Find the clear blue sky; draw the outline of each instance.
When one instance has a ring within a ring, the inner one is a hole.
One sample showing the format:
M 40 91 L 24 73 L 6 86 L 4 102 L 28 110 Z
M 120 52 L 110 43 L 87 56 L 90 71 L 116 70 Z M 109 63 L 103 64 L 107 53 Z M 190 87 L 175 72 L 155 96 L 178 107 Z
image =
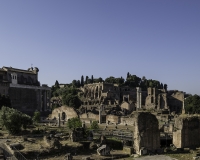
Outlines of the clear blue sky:
M 0 67 L 5 66 L 11 66 L 16 68 L 27 69 L 32 65 L 39 68 L 39 81 L 43 84 L 53 85 L 57 79 L 61 83 L 70 83 L 73 79 L 80 80 L 82 75 L 97 78 L 101 77 L 104 79 L 110 76 L 126 78 L 127 71 L 140 77 L 144 76 L 148 79 L 154 79 L 168 84 L 168 89 L 176 89 L 193 94 L 200 94 L 200 75 L 199 71 L 200 67 L 200 0 L 99 0 L 31 0 L 33 1 L 24 0 L 0 1 Z

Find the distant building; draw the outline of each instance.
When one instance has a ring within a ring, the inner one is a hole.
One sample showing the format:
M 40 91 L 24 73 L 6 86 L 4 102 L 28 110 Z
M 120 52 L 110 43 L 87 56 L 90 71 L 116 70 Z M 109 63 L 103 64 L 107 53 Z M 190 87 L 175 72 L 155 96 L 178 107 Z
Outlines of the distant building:
M 2 94 L 9 95 L 11 102 L 11 107 L 12 107 L 21 111 L 26 112 L 33 112 L 36 110 L 42 111 L 46 111 L 50 109 L 50 94 L 51 88 L 46 85 L 44 85 L 40 86 L 40 82 L 38 80 L 38 74 L 39 70 L 37 67 L 33 68 L 32 67 L 26 70 L 19 69 L 10 67 L 2 67 L 0 70 L 0 94 Z

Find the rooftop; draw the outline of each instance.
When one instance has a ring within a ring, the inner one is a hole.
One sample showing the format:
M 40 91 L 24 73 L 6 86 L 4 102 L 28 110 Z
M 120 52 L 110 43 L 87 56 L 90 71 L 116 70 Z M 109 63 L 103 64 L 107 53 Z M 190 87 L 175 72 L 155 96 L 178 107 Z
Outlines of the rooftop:
M 2 69 L 0 69 L 1 70 L 5 71 L 18 72 L 26 73 L 31 74 L 36 74 L 35 71 L 34 73 L 32 68 L 30 68 L 27 70 L 20 69 L 9 67 L 7 67 L 3 66 Z M 31 71 L 31 69 L 32 69 L 32 70 Z

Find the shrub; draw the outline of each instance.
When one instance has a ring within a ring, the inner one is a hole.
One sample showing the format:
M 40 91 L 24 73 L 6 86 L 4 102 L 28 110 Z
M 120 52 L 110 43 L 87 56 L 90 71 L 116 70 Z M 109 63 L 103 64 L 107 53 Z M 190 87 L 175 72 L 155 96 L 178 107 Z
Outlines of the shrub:
M 99 129 L 99 126 L 97 121 L 93 121 L 91 125 L 91 129 Z
M 69 129 L 75 128 L 82 127 L 82 123 L 80 119 L 77 117 L 69 119 L 68 119 L 67 123 L 67 127 L 71 128 Z

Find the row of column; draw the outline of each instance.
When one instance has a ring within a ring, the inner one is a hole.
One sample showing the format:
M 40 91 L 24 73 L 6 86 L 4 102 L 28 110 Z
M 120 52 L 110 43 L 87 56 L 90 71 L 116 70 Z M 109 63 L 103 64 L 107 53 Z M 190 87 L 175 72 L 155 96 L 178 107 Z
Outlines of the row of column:
M 50 110 L 50 90 L 38 90 L 37 94 L 38 98 L 38 110 L 41 111 L 45 111 Z

